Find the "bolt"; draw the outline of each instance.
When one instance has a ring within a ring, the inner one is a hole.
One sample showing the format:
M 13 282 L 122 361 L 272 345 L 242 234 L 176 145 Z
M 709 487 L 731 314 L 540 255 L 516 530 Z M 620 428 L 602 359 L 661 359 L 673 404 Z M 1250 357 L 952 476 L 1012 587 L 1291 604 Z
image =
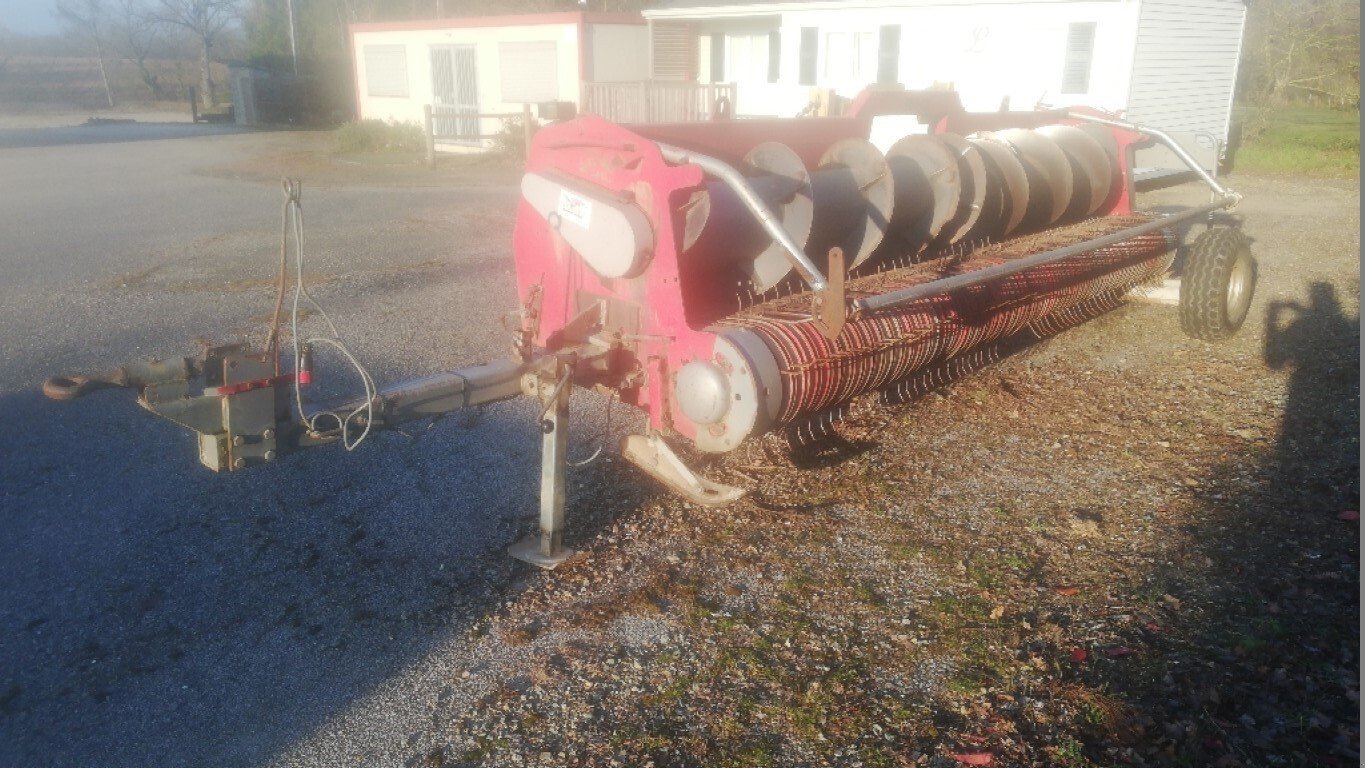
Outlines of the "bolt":
M 264 454 L 264 459 L 267 461 L 273 461 L 276 456 L 276 452 L 273 450 L 267 450 Z
M 246 463 L 243 458 L 237 458 L 233 464 L 234 469 L 241 469 L 245 467 Z
M 266 429 L 262 434 L 263 439 L 267 440 L 271 440 L 275 438 L 275 433 L 273 429 Z
M 233 437 L 232 442 L 234 446 L 242 446 L 245 441 L 243 437 L 239 435 Z

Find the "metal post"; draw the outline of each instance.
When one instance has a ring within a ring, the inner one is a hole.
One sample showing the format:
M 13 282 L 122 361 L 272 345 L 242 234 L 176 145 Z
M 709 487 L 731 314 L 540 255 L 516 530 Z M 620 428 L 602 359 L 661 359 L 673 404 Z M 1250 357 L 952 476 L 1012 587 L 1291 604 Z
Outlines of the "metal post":
M 572 388 L 571 371 L 567 366 L 560 366 L 558 383 L 554 384 L 549 392 L 545 392 L 546 381 L 541 384 L 542 396 L 546 404 L 546 412 L 540 426 L 542 431 L 542 462 L 540 484 L 540 530 L 509 547 L 508 552 L 513 557 L 545 569 L 552 569 L 575 553 L 562 545 L 564 520 L 568 435 L 569 401 Z
M 423 106 L 424 118 L 425 149 L 426 155 L 425 160 L 429 166 L 434 165 L 435 157 L 435 144 L 433 110 L 432 105 L 426 104 Z

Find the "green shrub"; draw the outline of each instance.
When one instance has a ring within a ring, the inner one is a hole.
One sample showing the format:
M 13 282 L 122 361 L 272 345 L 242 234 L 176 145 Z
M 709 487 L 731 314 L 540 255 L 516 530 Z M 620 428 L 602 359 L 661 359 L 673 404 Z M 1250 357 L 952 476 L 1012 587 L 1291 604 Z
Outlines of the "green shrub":
M 421 126 L 411 123 L 391 123 L 374 119 L 347 122 L 335 130 L 333 136 L 335 152 L 345 154 L 388 152 L 421 153 L 425 148 L 425 139 Z
M 523 128 L 523 119 L 519 117 L 508 117 L 501 120 L 502 124 L 500 131 L 492 137 L 492 141 L 497 152 L 513 159 L 525 161 L 525 134 Z M 531 130 L 532 136 L 539 130 L 540 124 L 535 118 L 531 116 Z

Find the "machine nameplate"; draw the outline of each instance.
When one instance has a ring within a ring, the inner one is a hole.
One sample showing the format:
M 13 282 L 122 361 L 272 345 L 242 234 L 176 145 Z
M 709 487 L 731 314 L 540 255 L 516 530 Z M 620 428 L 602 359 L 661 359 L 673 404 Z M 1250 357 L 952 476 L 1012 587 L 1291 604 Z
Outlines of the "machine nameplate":
M 586 229 L 591 226 L 593 203 L 589 200 L 566 189 L 560 189 L 558 212 L 562 218 Z

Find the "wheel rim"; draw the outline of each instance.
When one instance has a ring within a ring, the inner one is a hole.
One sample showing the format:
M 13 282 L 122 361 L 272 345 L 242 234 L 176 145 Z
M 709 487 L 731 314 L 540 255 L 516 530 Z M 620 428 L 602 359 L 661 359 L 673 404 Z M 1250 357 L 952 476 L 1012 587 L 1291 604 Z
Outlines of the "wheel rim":
M 1226 292 L 1226 303 L 1228 319 L 1232 324 L 1240 324 L 1244 319 L 1248 311 L 1253 290 L 1254 273 L 1251 259 L 1244 253 L 1240 253 L 1234 262 L 1228 280 Z

